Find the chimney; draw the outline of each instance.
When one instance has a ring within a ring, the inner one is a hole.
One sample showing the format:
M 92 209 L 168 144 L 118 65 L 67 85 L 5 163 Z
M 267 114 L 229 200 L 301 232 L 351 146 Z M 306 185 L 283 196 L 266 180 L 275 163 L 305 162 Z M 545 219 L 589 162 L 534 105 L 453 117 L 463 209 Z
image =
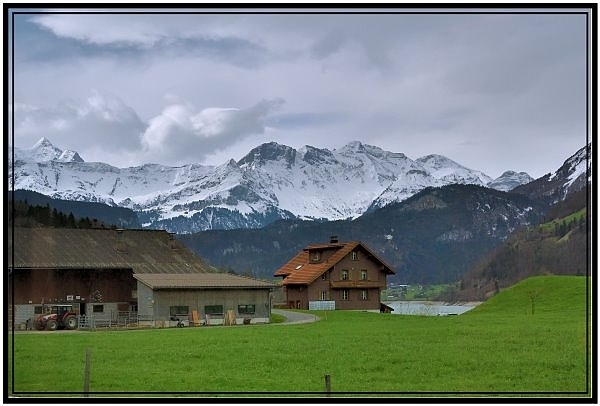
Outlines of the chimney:
M 330 244 L 338 243 L 338 236 L 336 235 L 330 237 Z

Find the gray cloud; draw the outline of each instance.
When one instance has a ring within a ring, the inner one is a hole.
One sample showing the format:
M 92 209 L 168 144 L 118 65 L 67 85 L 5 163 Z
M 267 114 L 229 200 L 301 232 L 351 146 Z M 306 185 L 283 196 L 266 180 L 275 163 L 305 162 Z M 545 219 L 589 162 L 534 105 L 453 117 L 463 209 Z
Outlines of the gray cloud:
M 585 144 L 585 77 L 586 49 L 585 15 L 561 13 L 456 14 L 427 12 L 417 14 L 243 14 L 114 15 L 56 14 L 24 15 L 15 19 L 15 95 L 18 133 L 16 139 L 28 147 L 44 134 L 62 148 L 86 148 L 102 157 L 103 140 L 121 141 L 123 153 L 105 154 L 116 166 L 135 157 L 170 164 L 183 160 L 219 164 L 214 159 L 241 158 L 255 142 L 275 141 L 295 146 L 339 147 L 354 139 L 415 157 L 437 152 L 495 177 L 508 169 L 527 171 L 538 177 L 563 163 L 531 156 L 568 156 Z M 88 101 L 91 88 L 103 95 L 114 94 L 122 103 Z
M 145 126 L 135 111 L 116 96 L 102 94 L 95 92 L 85 100 L 68 100 L 51 107 L 16 104 L 14 108 L 15 130 L 15 141 L 26 147 L 33 145 L 41 136 L 45 136 L 58 145 L 63 145 L 65 149 L 73 149 L 83 152 L 90 146 L 90 140 L 101 143 L 109 148 L 116 148 L 129 151 L 139 149 L 139 135 L 144 130 Z

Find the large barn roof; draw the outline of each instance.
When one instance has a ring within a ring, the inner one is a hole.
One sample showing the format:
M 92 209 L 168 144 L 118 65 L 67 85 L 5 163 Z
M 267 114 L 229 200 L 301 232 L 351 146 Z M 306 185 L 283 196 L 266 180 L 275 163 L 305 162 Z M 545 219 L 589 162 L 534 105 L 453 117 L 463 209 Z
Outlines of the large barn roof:
M 199 273 L 195 274 L 179 274 L 175 275 L 159 274 L 135 274 L 133 277 L 153 289 L 159 289 L 210 288 L 237 288 L 250 289 L 255 288 L 260 289 L 277 287 L 277 285 L 272 283 L 251 278 L 224 273 Z
M 16 227 L 8 230 L 8 265 L 17 268 L 55 268 L 132 269 L 134 273 L 167 273 L 172 274 L 183 273 L 218 272 L 215 268 L 203 261 L 166 231 L 160 230 L 73 229 L 65 228 L 26 228 Z
M 325 244 L 311 245 L 305 248 L 275 272 L 273 276 L 284 276 L 283 285 L 292 284 L 310 284 L 325 272 L 339 262 L 351 252 L 360 246 L 373 257 L 374 260 L 382 265 L 385 273 L 394 274 L 392 268 L 376 255 L 360 241 L 353 241 L 349 242 L 337 242 L 329 244 Z M 309 253 L 314 250 L 324 250 L 327 249 L 332 249 L 336 251 L 326 261 L 314 263 L 310 261 Z

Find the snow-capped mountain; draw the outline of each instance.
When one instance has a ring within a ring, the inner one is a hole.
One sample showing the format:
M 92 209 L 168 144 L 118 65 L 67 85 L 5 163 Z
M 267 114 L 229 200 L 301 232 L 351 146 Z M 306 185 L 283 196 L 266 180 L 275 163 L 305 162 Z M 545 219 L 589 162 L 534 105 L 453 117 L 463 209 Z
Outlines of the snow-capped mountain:
M 489 183 L 488 182 L 488 187 L 498 190 L 505 191 L 509 191 L 513 189 L 518 186 L 526 184 L 534 180 L 531 176 L 524 172 L 505 171 L 501 176 Z
M 510 192 L 525 194 L 533 198 L 543 200 L 549 204 L 553 204 L 563 200 L 570 194 L 581 191 L 587 187 L 591 180 L 591 143 L 582 148 L 566 160 L 560 168 L 553 173 L 549 173 L 544 176 L 526 184 L 516 187 Z
M 443 156 L 431 155 L 414 160 L 401 153 L 394 153 L 355 141 L 333 151 L 307 146 L 297 149 L 271 142 L 258 146 L 237 162 L 232 160 L 219 166 L 205 166 L 196 164 L 174 167 L 152 164 L 126 168 L 117 168 L 100 162 L 84 162 L 76 152 L 60 150 L 52 145 L 49 140 L 42 138 L 33 148 L 26 150 L 14 148 L 15 189 L 33 190 L 51 197 L 69 200 L 99 202 L 132 209 L 138 213 L 141 223 L 148 227 L 159 227 L 179 233 L 192 232 L 209 229 L 252 228 L 263 226 L 275 220 L 289 218 L 334 220 L 359 217 L 369 209 L 404 200 L 426 187 L 458 183 L 487 186 L 493 180 L 481 172 L 466 168 Z

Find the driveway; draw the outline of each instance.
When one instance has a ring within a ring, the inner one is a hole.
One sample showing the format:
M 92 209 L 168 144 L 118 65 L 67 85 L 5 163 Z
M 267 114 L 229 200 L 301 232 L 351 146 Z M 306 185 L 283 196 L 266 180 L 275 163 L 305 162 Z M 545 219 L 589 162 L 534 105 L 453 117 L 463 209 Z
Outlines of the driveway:
M 299 312 L 273 308 L 271 311 L 275 314 L 279 314 L 287 319 L 282 323 L 276 323 L 279 324 L 294 324 L 314 322 L 320 319 L 317 316 L 310 314 Z

